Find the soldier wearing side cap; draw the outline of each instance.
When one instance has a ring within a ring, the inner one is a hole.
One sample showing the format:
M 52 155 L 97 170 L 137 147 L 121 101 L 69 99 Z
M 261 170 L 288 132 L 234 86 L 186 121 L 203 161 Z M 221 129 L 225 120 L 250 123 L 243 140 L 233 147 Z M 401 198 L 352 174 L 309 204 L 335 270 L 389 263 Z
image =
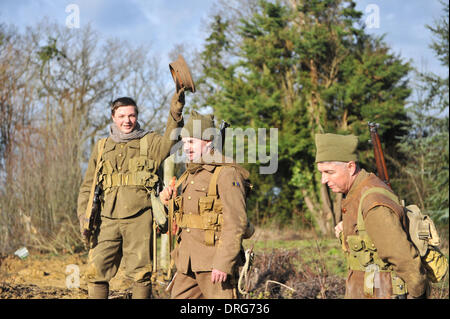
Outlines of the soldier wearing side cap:
M 247 220 L 246 207 L 246 196 L 249 174 L 246 170 L 239 165 L 226 160 L 222 154 L 214 158 L 205 156 L 218 151 L 213 148 L 213 139 L 210 134 L 204 134 L 209 130 L 214 129 L 214 119 L 212 115 L 201 115 L 193 110 L 188 121 L 182 131 L 183 148 L 188 160 L 185 173 L 180 177 L 174 188 L 167 187 L 161 192 L 160 197 L 163 203 L 173 207 L 177 230 L 177 243 L 172 255 L 177 270 L 171 284 L 171 298 L 178 299 L 207 298 L 222 298 L 229 299 L 236 298 L 237 276 L 238 267 L 243 264 L 243 257 L 242 240 L 251 236 L 254 231 Z M 174 191 L 181 185 L 181 195 L 174 197 Z
M 161 163 L 168 155 L 175 141 L 170 138 L 171 131 L 183 125 L 182 111 L 184 104 L 184 89 L 180 89 L 173 95 L 164 135 L 146 131 L 140 128 L 138 121 L 138 107 L 133 99 L 126 97 L 116 99 L 111 105 L 112 123 L 108 137 L 97 142 L 93 149 L 85 176 L 80 189 L 78 200 L 78 217 L 83 231 L 92 183 L 100 184 L 103 191 L 103 199 L 101 205 L 101 218 L 98 233 L 89 251 L 88 266 L 85 274 L 88 282 L 88 298 L 99 299 L 109 298 L 109 282 L 116 274 L 120 264 L 124 262 L 126 275 L 132 281 L 132 297 L 138 299 L 150 299 L 152 269 L 151 250 L 153 212 L 151 202 L 152 191 L 154 192 L 158 181 L 157 170 Z
M 426 298 L 428 291 L 428 284 L 425 270 L 422 265 L 419 253 L 413 244 L 408 240 L 406 218 L 402 206 L 389 194 L 393 191 L 373 173 L 369 173 L 359 167 L 357 153 L 358 138 L 354 135 L 316 134 L 315 139 L 317 151 L 316 156 L 317 167 L 321 174 L 321 182 L 327 185 L 334 192 L 343 194 L 342 208 L 343 220 L 335 228 L 336 236 L 341 239 L 342 246 L 347 258 L 348 270 L 345 298 L 363 299 L 368 298 Z

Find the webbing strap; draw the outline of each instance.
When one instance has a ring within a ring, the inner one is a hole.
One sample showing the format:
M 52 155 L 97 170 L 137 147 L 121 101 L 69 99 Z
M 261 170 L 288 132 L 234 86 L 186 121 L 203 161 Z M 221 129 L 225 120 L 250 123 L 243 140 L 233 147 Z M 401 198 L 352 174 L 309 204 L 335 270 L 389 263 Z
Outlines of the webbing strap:
M 182 175 L 180 177 L 176 182 L 174 186 L 175 190 L 187 179 L 188 175 L 188 171 L 186 171 L 188 170 L 184 171 Z
M 365 232 L 365 226 L 363 217 L 362 212 L 362 205 L 365 198 L 369 195 L 375 193 L 381 194 L 386 196 L 394 201 L 394 202 L 399 203 L 398 197 L 393 193 L 386 189 L 381 187 L 373 187 L 364 192 L 361 197 L 359 204 L 358 210 L 357 225 L 358 233 Z
M 217 182 L 221 169 L 222 171 L 223 166 L 217 166 L 215 170 L 210 182 L 208 190 L 208 196 L 217 196 Z
M 146 135 L 140 139 L 140 156 L 143 157 L 147 157 L 148 153 L 148 144 L 147 135 Z

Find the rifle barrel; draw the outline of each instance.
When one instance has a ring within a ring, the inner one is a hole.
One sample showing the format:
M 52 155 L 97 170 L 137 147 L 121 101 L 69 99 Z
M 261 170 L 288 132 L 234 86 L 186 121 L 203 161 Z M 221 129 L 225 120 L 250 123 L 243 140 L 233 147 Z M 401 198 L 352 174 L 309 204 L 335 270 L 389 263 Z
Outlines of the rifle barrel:
M 382 148 L 379 136 L 377 130 L 378 124 L 369 122 L 369 124 L 368 122 L 371 138 L 371 139 L 374 149 L 374 155 L 376 163 L 378 175 L 380 179 L 384 181 L 390 188 L 391 186 L 387 171 L 387 169 Z

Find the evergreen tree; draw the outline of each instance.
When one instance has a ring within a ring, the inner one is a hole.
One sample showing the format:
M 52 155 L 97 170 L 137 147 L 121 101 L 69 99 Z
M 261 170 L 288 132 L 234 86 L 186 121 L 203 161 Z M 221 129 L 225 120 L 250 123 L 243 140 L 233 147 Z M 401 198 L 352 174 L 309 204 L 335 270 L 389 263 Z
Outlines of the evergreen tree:
M 416 202 L 434 218 L 438 223 L 448 223 L 449 213 L 449 106 L 449 77 L 444 78 L 429 72 L 417 72 L 416 96 L 408 110 L 412 121 L 409 135 L 405 137 L 400 145 L 400 150 L 407 155 L 407 166 L 397 162 L 398 167 L 404 175 L 403 183 L 414 187 L 403 187 L 404 196 L 411 202 Z M 443 66 L 448 70 L 449 64 L 449 28 L 448 24 L 449 14 L 449 4 L 442 1 L 443 9 L 443 16 L 435 22 L 435 26 L 426 26 L 432 32 L 434 39 L 430 46 Z
M 404 102 L 410 93 L 405 78 L 410 66 L 391 54 L 382 40 L 368 36 L 362 27 L 355 27 L 360 23 L 361 13 L 355 10 L 355 2 L 346 0 L 334 1 L 327 0 L 278 2 L 261 0 L 257 5 L 250 16 L 241 17 L 236 28 L 231 28 L 229 22 L 217 16 L 210 26 L 211 32 L 202 55 L 204 66 L 202 84 L 206 93 L 202 105 L 213 107 L 216 117 L 230 121 L 233 127 L 250 128 L 275 128 L 279 129 L 278 154 L 278 171 L 272 175 L 259 175 L 258 165 L 248 165 L 255 190 L 249 201 L 251 216 L 259 221 L 274 218 L 281 223 L 290 223 L 293 217 L 298 217 L 303 221 L 312 219 L 323 234 L 332 230 L 332 209 L 327 188 L 321 185 L 314 162 L 315 155 L 314 134 L 326 132 L 352 133 L 360 135 L 363 165 L 368 163 L 369 152 L 367 121 L 381 122 L 383 136 L 400 136 L 404 134 L 401 120 L 405 120 Z M 386 138 L 387 147 L 391 152 L 398 141 Z

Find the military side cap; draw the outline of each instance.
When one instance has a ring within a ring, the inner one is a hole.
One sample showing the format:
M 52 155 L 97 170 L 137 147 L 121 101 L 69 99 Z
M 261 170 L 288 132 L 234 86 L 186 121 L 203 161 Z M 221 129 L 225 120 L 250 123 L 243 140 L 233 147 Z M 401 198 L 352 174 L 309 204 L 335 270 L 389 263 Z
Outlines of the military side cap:
M 177 60 L 169 64 L 169 68 L 171 72 L 174 81 L 176 85 L 176 90 L 179 91 L 183 86 L 187 90 L 191 91 L 193 94 L 195 91 L 195 85 L 193 80 L 188 66 L 182 55 L 179 55 Z
M 341 162 L 358 161 L 357 151 L 358 139 L 355 135 L 343 135 L 327 133 L 327 134 L 315 134 L 316 152 L 316 163 L 322 162 L 337 161 Z
M 214 122 L 214 115 L 210 114 L 206 115 L 203 115 L 197 112 L 192 110 L 189 119 L 181 131 L 181 137 L 191 137 L 195 138 L 208 140 L 212 140 L 216 133 Z M 205 130 L 209 130 L 205 133 Z

